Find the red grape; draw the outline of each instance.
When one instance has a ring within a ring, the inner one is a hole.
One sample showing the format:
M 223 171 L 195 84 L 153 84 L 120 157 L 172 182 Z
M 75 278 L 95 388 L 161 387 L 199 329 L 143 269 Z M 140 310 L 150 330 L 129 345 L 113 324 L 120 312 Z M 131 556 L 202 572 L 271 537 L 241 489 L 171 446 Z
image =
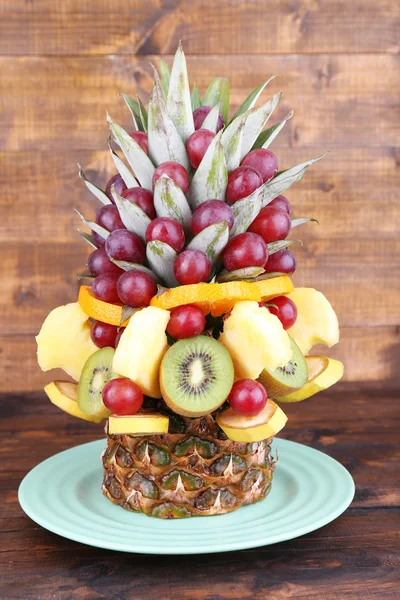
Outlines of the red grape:
M 116 206 L 110 204 L 101 207 L 97 212 L 96 219 L 97 224 L 98 224 L 110 232 L 116 229 L 126 229 L 122 221 L 118 210 Z
M 234 215 L 231 206 L 221 200 L 208 200 L 199 205 L 194 211 L 192 219 L 192 230 L 195 236 L 204 229 L 212 224 L 227 221 L 229 229 L 232 229 L 234 222 Z
M 140 264 L 143 262 L 145 255 L 145 247 L 143 242 L 136 234 L 131 232 L 126 229 L 117 229 L 111 233 L 107 239 L 105 247 L 106 253 L 116 260 L 121 260 Z
M 174 272 L 176 280 L 182 285 L 194 284 L 207 281 L 210 274 L 211 266 L 210 262 L 206 255 L 199 250 L 191 249 L 187 249 L 176 258 L 174 266 Z
M 158 166 L 155 171 L 153 175 L 152 183 L 154 188 L 156 181 L 164 174 L 171 178 L 182 190 L 186 194 L 189 188 L 189 178 L 188 174 L 186 170 L 183 166 L 176 162 L 171 161 L 167 161 Z
M 146 154 L 148 154 L 148 137 L 146 133 L 139 131 L 133 131 L 129 133 L 130 137 L 136 141 Z
M 279 195 L 267 205 L 270 207 L 275 207 L 287 212 L 290 217 L 291 213 L 291 206 L 289 202 L 285 196 Z
M 290 251 L 286 249 L 282 249 L 270 255 L 264 270 L 268 273 L 275 273 L 277 272 L 291 274 L 295 272 L 296 266 L 296 260 L 294 255 Z
M 138 307 L 149 306 L 151 299 L 157 294 L 157 287 L 153 278 L 147 273 L 137 270 L 131 270 L 121 275 L 118 282 L 118 294 L 122 303 L 132 307 Z
M 125 330 L 125 327 L 121 327 L 120 329 L 119 327 L 118 333 L 115 340 L 115 347 L 116 349 L 120 341 L 121 337 Z
M 181 251 L 185 243 L 185 234 L 180 224 L 176 221 L 168 217 L 159 217 L 150 222 L 146 230 L 146 242 L 157 240 L 167 243 L 170 246 L 177 252 Z
M 290 299 L 285 296 L 280 296 L 272 299 L 271 303 L 277 306 L 277 309 L 272 306 L 267 307 L 271 313 L 278 317 L 282 324 L 284 329 L 286 330 L 293 326 L 296 321 L 298 312 L 295 303 Z
M 243 159 L 241 164 L 253 167 L 261 176 L 264 183 L 274 177 L 278 170 L 278 164 L 276 156 L 272 152 L 267 149 L 259 148 L 248 153 Z
M 261 210 L 259 214 L 249 227 L 248 231 L 256 233 L 262 237 L 266 243 L 272 242 L 285 239 L 290 231 L 291 227 L 291 223 L 289 215 L 284 211 L 276 207 L 271 207 L 267 206 Z
M 154 207 L 153 194 L 148 190 L 144 188 L 138 187 L 128 188 L 121 194 L 123 198 L 127 199 L 135 204 L 141 208 L 147 215 L 151 219 L 156 218 L 156 212 Z
M 172 309 L 170 319 L 167 326 L 167 331 L 173 338 L 182 339 L 200 335 L 204 330 L 206 322 L 205 316 L 200 308 L 194 305 L 183 305 Z
M 102 399 L 104 404 L 111 412 L 113 414 L 121 416 L 128 415 L 132 415 L 136 414 L 143 404 L 143 394 L 139 386 L 131 380 L 126 378 L 116 378 L 108 382 L 104 387 L 102 393 Z
M 243 268 L 255 266 L 264 267 L 268 259 L 268 249 L 263 239 L 257 234 L 247 232 L 235 236 L 229 241 L 224 251 L 223 258 L 224 266 L 228 271 L 232 271 Z
M 108 181 L 108 182 L 106 186 L 105 193 L 114 204 L 114 200 L 111 193 L 111 188 L 113 184 L 114 186 L 116 191 L 120 196 L 124 190 L 128 188 L 127 187 L 124 181 L 119 173 L 115 175 Z
M 192 134 L 187 141 L 186 148 L 190 162 L 193 168 L 197 169 L 201 162 L 210 144 L 215 136 L 214 133 L 206 129 L 199 129 Z
M 123 270 L 118 267 L 118 266 L 111 262 L 104 248 L 99 248 L 94 251 L 89 255 L 88 260 L 88 267 L 90 274 L 96 277 L 97 276 L 103 273 L 115 273 L 122 274 Z
M 103 247 L 105 244 L 106 240 L 96 232 L 92 230 L 91 233 L 92 237 L 94 242 L 97 246 L 99 248 Z
M 231 172 L 228 177 L 228 181 L 226 193 L 226 200 L 231 204 L 249 195 L 262 185 L 262 179 L 260 174 L 256 170 L 249 166 L 241 166 Z
M 235 382 L 228 397 L 229 402 L 232 408 L 238 413 L 242 415 L 249 416 L 257 415 L 265 406 L 267 402 L 267 393 L 264 387 L 258 382 L 251 379 L 243 379 Z
M 119 303 L 119 298 L 117 289 L 117 285 L 120 275 L 117 273 L 104 273 L 97 276 L 93 282 L 92 287 L 92 291 L 94 295 L 97 299 L 102 300 L 109 303 Z
M 91 339 L 94 344 L 99 348 L 110 347 L 115 347 L 116 338 L 118 333 L 118 327 L 99 321 L 95 321 L 92 326 L 91 331 Z
M 208 106 L 203 106 L 193 111 L 193 115 L 195 130 L 199 130 L 201 128 L 206 117 L 213 108 Z M 221 130 L 225 125 L 223 116 L 220 113 L 218 117 L 217 128 L 217 132 Z

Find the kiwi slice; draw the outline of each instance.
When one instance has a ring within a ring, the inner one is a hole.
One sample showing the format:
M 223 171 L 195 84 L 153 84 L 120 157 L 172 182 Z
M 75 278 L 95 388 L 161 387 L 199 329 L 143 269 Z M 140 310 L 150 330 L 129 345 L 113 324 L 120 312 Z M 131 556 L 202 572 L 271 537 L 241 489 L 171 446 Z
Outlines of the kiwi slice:
M 77 399 L 80 410 L 86 414 L 105 418 L 110 414 L 108 410 L 104 405 L 102 399 L 102 391 L 107 382 L 119 376 L 113 372 L 112 367 L 115 350 L 110 347 L 106 347 L 97 351 L 90 356 L 83 367 L 78 387 L 78 395 Z
M 307 363 L 300 349 L 292 338 L 290 338 L 292 353 L 292 359 L 284 366 L 274 370 L 264 369 L 258 379 L 258 380 L 264 387 L 270 397 L 279 397 L 287 394 L 302 387 L 307 382 L 308 374 L 308 370 Z
M 160 385 L 163 397 L 167 405 L 175 412 L 181 415 L 191 417 L 199 417 L 211 413 L 224 403 L 232 387 L 234 379 L 234 370 L 232 360 L 226 348 L 214 338 L 205 336 L 199 336 L 181 340 L 171 346 L 164 356 L 161 364 L 160 377 Z

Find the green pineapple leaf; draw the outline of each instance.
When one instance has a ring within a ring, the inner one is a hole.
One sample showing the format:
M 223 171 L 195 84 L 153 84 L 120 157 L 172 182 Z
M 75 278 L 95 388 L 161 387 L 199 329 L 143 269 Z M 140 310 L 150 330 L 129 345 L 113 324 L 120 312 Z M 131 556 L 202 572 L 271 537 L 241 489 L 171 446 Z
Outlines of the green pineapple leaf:
M 122 93 L 123 98 L 127 105 L 130 111 L 135 127 L 137 131 L 145 131 L 144 126 L 141 119 L 140 110 L 138 102 L 131 97 L 127 94 Z
M 164 242 L 157 240 L 155 240 L 148 243 L 146 247 L 146 257 L 151 268 L 162 281 L 169 287 L 176 287 L 178 284 L 175 278 L 173 267 L 177 254 L 173 248 Z
M 146 267 L 140 264 L 136 263 L 132 263 L 127 261 L 117 260 L 113 259 L 109 254 L 108 256 L 109 260 L 116 265 L 125 271 L 138 270 L 149 275 L 157 282 L 158 279 L 155 273 Z
M 292 240 L 284 239 L 286 240 L 281 240 L 273 242 L 271 242 L 267 244 L 269 256 L 283 249 L 287 248 L 291 245 L 296 242 L 300 243 L 302 246 L 302 241 L 300 240 Z
M 241 149 L 245 126 L 246 121 L 250 114 L 250 111 L 247 111 L 231 122 L 222 134 L 221 141 L 225 156 L 228 172 L 230 172 L 237 168 L 240 164 L 241 158 Z
M 110 200 L 103 190 L 94 184 L 89 181 L 86 177 L 80 164 L 78 162 L 78 170 L 79 176 L 84 182 L 89 191 L 97 197 L 104 205 L 111 204 Z
M 235 202 L 233 206 L 234 220 L 234 224 L 230 233 L 231 238 L 232 236 L 245 232 L 259 213 L 262 207 L 262 196 L 261 194 L 262 186 L 245 198 Z
M 200 95 L 198 87 L 196 83 L 194 83 L 191 95 L 191 100 L 192 110 L 193 112 L 202 106 L 201 98 Z
M 213 267 L 229 241 L 229 229 L 227 220 L 210 225 L 204 229 L 192 239 L 188 245 L 188 249 L 194 249 L 199 250 L 205 254 L 210 261 L 212 267 Z
M 163 60 L 159 58 L 159 67 L 162 87 L 165 98 L 167 98 L 168 94 L 171 72 L 169 65 Z
M 295 183 L 299 182 L 301 180 L 309 166 L 322 159 L 326 155 L 324 154 L 319 157 L 302 163 L 279 173 L 271 180 L 265 183 L 261 188 L 262 206 L 264 207 L 276 197 L 281 194 Z
M 104 239 L 106 240 L 110 234 L 110 232 L 101 226 L 97 224 L 97 223 L 90 220 L 86 220 L 82 214 L 76 209 L 75 210 L 75 211 L 78 215 L 83 223 L 93 231 L 95 232 L 99 235 Z
M 217 277 L 217 282 L 220 283 L 235 281 L 248 280 L 246 279 L 254 280 L 265 272 L 262 267 L 246 267 L 248 268 L 243 268 L 229 272 L 225 270 L 220 273 Z
M 271 279 L 282 276 L 287 276 L 287 273 L 279 272 L 272 272 L 268 273 L 264 273 L 257 277 L 255 281 L 259 281 Z
M 222 130 L 212 140 L 192 180 L 189 194 L 189 198 L 192 208 L 195 208 L 203 202 L 209 199 L 224 199 L 227 185 L 228 175 L 224 153 L 221 142 Z
M 202 105 L 205 106 L 209 106 L 213 107 L 218 104 L 222 105 L 220 110 L 225 122 L 228 123 L 229 115 L 230 84 L 228 79 L 224 78 L 214 78 L 211 82 L 203 98 Z
M 242 160 L 249 152 L 260 133 L 264 128 L 269 118 L 279 103 L 282 93 L 281 91 L 273 96 L 270 100 L 258 109 L 252 109 L 245 123 L 241 149 L 240 160 Z
M 158 217 L 169 217 L 179 222 L 182 226 L 186 234 L 190 234 L 191 230 L 191 225 L 192 215 L 191 210 L 185 195 L 179 186 L 170 178 L 166 174 L 156 181 L 154 189 L 154 206 Z
M 108 145 L 111 156 L 118 171 L 125 183 L 128 188 L 139 187 L 139 184 L 134 176 L 130 170 L 125 164 L 112 147 L 111 142 L 111 133 L 108 138 Z
M 193 114 L 191 104 L 190 90 L 186 62 L 185 56 L 180 42 L 174 58 L 170 79 L 167 100 L 167 110 L 169 115 L 174 123 L 179 134 L 185 143 L 190 136 L 194 131 L 194 127 Z
M 254 143 L 251 149 L 263 148 L 267 149 L 283 128 L 288 120 L 293 117 L 294 111 L 292 110 L 286 116 L 283 120 L 267 129 L 261 132 Z
M 81 273 L 80 275 L 79 273 L 77 277 L 78 281 L 87 280 L 91 280 L 91 281 L 95 279 L 95 276 L 94 276 L 89 273 Z
M 236 112 L 232 118 L 230 122 L 231 122 L 235 119 L 240 115 L 250 109 L 253 108 L 261 94 L 265 88 L 271 81 L 277 77 L 277 75 L 273 75 L 267 80 L 262 84 L 255 89 L 251 93 L 244 101 L 239 107 Z
M 141 186 L 151 191 L 152 191 L 152 179 L 155 169 L 150 159 L 137 142 L 120 126 L 114 122 L 107 113 L 107 120 L 112 134 L 115 141 L 120 147 L 127 161 L 134 173 Z
M 185 144 L 180 135 L 173 121 L 167 111 L 166 105 L 157 71 L 154 69 L 154 74 L 155 82 L 149 103 L 148 112 L 148 133 L 149 155 L 153 161 L 157 166 L 167 161 L 172 161 L 180 163 L 185 169 L 189 171 L 190 165 L 186 151 Z
M 214 106 L 204 120 L 202 125 L 201 128 L 206 129 L 215 133 L 217 132 L 218 120 L 218 119 L 220 112 L 220 104 L 216 104 L 218 105 Z
M 124 198 L 117 193 L 114 184 L 111 188 L 111 192 L 123 223 L 128 230 L 137 235 L 146 243 L 146 230 L 151 220 L 143 210 L 136 204 Z
M 98 247 L 94 240 L 93 236 L 90 235 L 85 232 L 81 231 L 78 227 L 78 232 L 81 236 L 89 245 L 95 249 L 99 248 Z
M 136 313 L 139 309 L 127 305 L 123 305 L 121 310 L 121 314 L 120 325 L 121 326 Z
M 143 103 L 139 97 L 137 99 L 138 103 L 139 111 L 140 116 L 143 127 L 145 133 L 147 133 L 148 129 L 148 117 L 146 109 Z
M 315 222 L 319 224 L 319 222 L 317 219 L 313 218 L 299 218 L 291 220 L 291 227 L 292 229 L 295 227 L 308 222 Z

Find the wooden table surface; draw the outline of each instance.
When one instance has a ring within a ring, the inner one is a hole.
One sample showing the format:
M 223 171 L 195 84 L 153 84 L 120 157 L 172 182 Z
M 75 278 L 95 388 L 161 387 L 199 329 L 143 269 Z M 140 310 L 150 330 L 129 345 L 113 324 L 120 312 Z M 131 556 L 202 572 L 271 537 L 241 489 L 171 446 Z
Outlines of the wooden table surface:
M 398 393 L 379 390 L 361 390 L 348 383 L 331 392 L 327 391 L 316 400 L 287 407 L 289 422 L 283 437 L 309 445 L 327 453 L 347 467 L 355 480 L 356 496 L 350 508 L 334 522 L 317 531 L 291 541 L 246 551 L 196 556 L 143 556 L 92 548 L 64 539 L 41 528 L 24 515 L 17 501 L 17 489 L 20 481 L 30 468 L 55 453 L 102 436 L 99 427 L 74 420 L 49 405 L 43 394 L 23 396 L 9 395 L 1 398 L 0 487 L 2 501 L 0 551 L 0 598 L 7 600 L 172 600 L 269 600 L 293 598 L 319 600 L 397 600 L 400 594 L 399 427 Z

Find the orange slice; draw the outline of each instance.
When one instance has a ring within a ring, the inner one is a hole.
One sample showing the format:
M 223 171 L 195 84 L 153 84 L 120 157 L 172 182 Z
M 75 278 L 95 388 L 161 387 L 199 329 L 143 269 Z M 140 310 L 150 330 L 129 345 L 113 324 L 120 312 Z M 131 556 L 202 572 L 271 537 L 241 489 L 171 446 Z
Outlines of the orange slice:
M 255 286 L 258 290 L 262 301 L 266 301 L 271 300 L 275 297 L 291 293 L 294 289 L 294 287 L 291 278 L 287 275 L 276 277 L 251 283 L 249 285 Z
M 214 316 L 220 316 L 230 311 L 238 301 L 247 300 L 261 301 L 260 291 L 251 283 L 240 281 L 236 281 L 219 284 L 217 283 L 202 283 L 177 287 L 168 290 L 159 296 L 154 296 L 150 305 L 169 310 L 178 306 L 189 304 L 194 304 L 198 306 L 203 310 L 204 314 L 210 313 Z
M 90 317 L 101 322 L 117 326 L 121 326 L 122 304 L 112 304 L 95 298 L 95 297 L 90 286 L 81 286 L 80 288 L 78 300 L 79 304 L 84 312 Z M 127 320 L 123 325 L 126 326 L 128 322 Z

